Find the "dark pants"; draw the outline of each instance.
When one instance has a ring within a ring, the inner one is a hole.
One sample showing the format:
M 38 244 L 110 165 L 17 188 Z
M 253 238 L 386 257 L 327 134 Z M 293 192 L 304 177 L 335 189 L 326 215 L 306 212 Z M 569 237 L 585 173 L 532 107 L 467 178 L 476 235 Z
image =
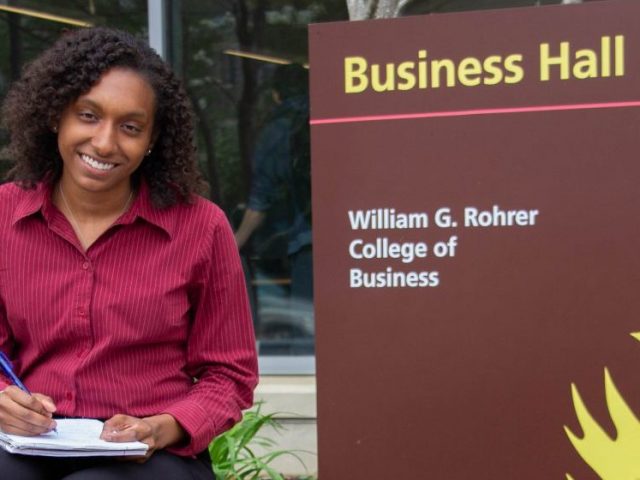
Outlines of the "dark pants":
M 200 455 L 196 459 L 181 457 L 162 451 L 155 452 L 147 462 L 142 464 L 108 457 L 64 458 L 45 457 L 10 454 L 0 449 L 0 478 L 10 480 L 119 480 L 123 479 L 148 480 L 215 480 L 207 451 Z

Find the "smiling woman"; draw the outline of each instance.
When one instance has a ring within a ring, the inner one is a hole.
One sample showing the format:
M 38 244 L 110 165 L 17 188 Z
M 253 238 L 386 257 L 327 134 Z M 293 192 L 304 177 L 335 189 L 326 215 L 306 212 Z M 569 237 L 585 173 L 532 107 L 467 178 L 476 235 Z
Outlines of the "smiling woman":
M 0 378 L 0 429 L 7 434 L 38 435 L 53 430 L 58 417 L 92 417 L 106 421 L 102 439 L 113 442 L 139 440 L 149 445 L 148 454 L 136 463 L 99 459 L 32 459 L 0 452 L 0 469 L 9 479 L 114 479 L 213 478 L 207 447 L 213 437 L 231 427 L 251 403 L 257 376 L 254 334 L 247 301 L 244 278 L 233 236 L 222 210 L 198 195 L 204 186 L 194 160 L 191 110 L 182 86 L 161 59 L 145 43 L 123 32 L 97 27 L 67 34 L 35 60 L 11 89 L 3 107 L 3 119 L 11 135 L 8 150 L 15 164 L 10 173 L 13 182 L 0 186 L 0 350 L 11 357 L 30 394 Z

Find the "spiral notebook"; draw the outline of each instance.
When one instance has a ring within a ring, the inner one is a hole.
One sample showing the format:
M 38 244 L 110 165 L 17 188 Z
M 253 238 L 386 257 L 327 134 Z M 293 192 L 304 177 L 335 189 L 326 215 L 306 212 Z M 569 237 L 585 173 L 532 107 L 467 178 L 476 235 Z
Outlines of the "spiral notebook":
M 57 433 L 51 432 L 37 436 L 30 437 L 8 434 L 0 432 L 0 447 L 11 453 L 29 455 L 59 457 L 110 456 L 126 456 L 131 455 L 144 456 L 149 446 L 141 442 L 107 442 L 99 438 L 103 428 L 103 422 L 93 419 L 57 419 Z

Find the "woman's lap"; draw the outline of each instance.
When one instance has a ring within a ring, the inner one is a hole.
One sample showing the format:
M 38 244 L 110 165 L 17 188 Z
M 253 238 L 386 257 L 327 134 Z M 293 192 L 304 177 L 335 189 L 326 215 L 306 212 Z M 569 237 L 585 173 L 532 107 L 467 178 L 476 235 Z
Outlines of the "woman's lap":
M 215 480 L 210 464 L 204 455 L 197 459 L 181 457 L 162 451 L 156 453 L 144 464 L 101 457 L 83 458 L 58 458 L 15 455 L 0 450 L 0 476 L 7 479 L 34 480 L 118 480 L 122 479 L 149 480 Z
M 29 457 L 20 455 L 14 455 L 0 449 L 0 472 L 2 472 L 2 477 L 7 479 L 34 480 L 42 480 L 48 478 L 45 475 L 46 469 L 44 463 L 39 465 Z

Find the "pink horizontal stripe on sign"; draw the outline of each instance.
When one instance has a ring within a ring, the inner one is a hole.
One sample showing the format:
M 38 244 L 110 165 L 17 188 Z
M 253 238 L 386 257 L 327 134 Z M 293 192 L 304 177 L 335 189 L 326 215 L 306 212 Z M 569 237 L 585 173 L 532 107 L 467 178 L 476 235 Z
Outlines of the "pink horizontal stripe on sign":
M 500 108 L 476 109 L 449 111 L 397 114 L 364 116 L 342 117 L 319 119 L 312 119 L 309 124 L 313 125 L 366 122 L 430 118 L 481 115 L 489 115 L 515 113 L 522 113 L 552 111 L 582 110 L 591 109 L 635 107 L 640 106 L 640 101 L 627 101 L 625 102 L 587 103 L 581 104 L 549 105 L 522 107 Z

